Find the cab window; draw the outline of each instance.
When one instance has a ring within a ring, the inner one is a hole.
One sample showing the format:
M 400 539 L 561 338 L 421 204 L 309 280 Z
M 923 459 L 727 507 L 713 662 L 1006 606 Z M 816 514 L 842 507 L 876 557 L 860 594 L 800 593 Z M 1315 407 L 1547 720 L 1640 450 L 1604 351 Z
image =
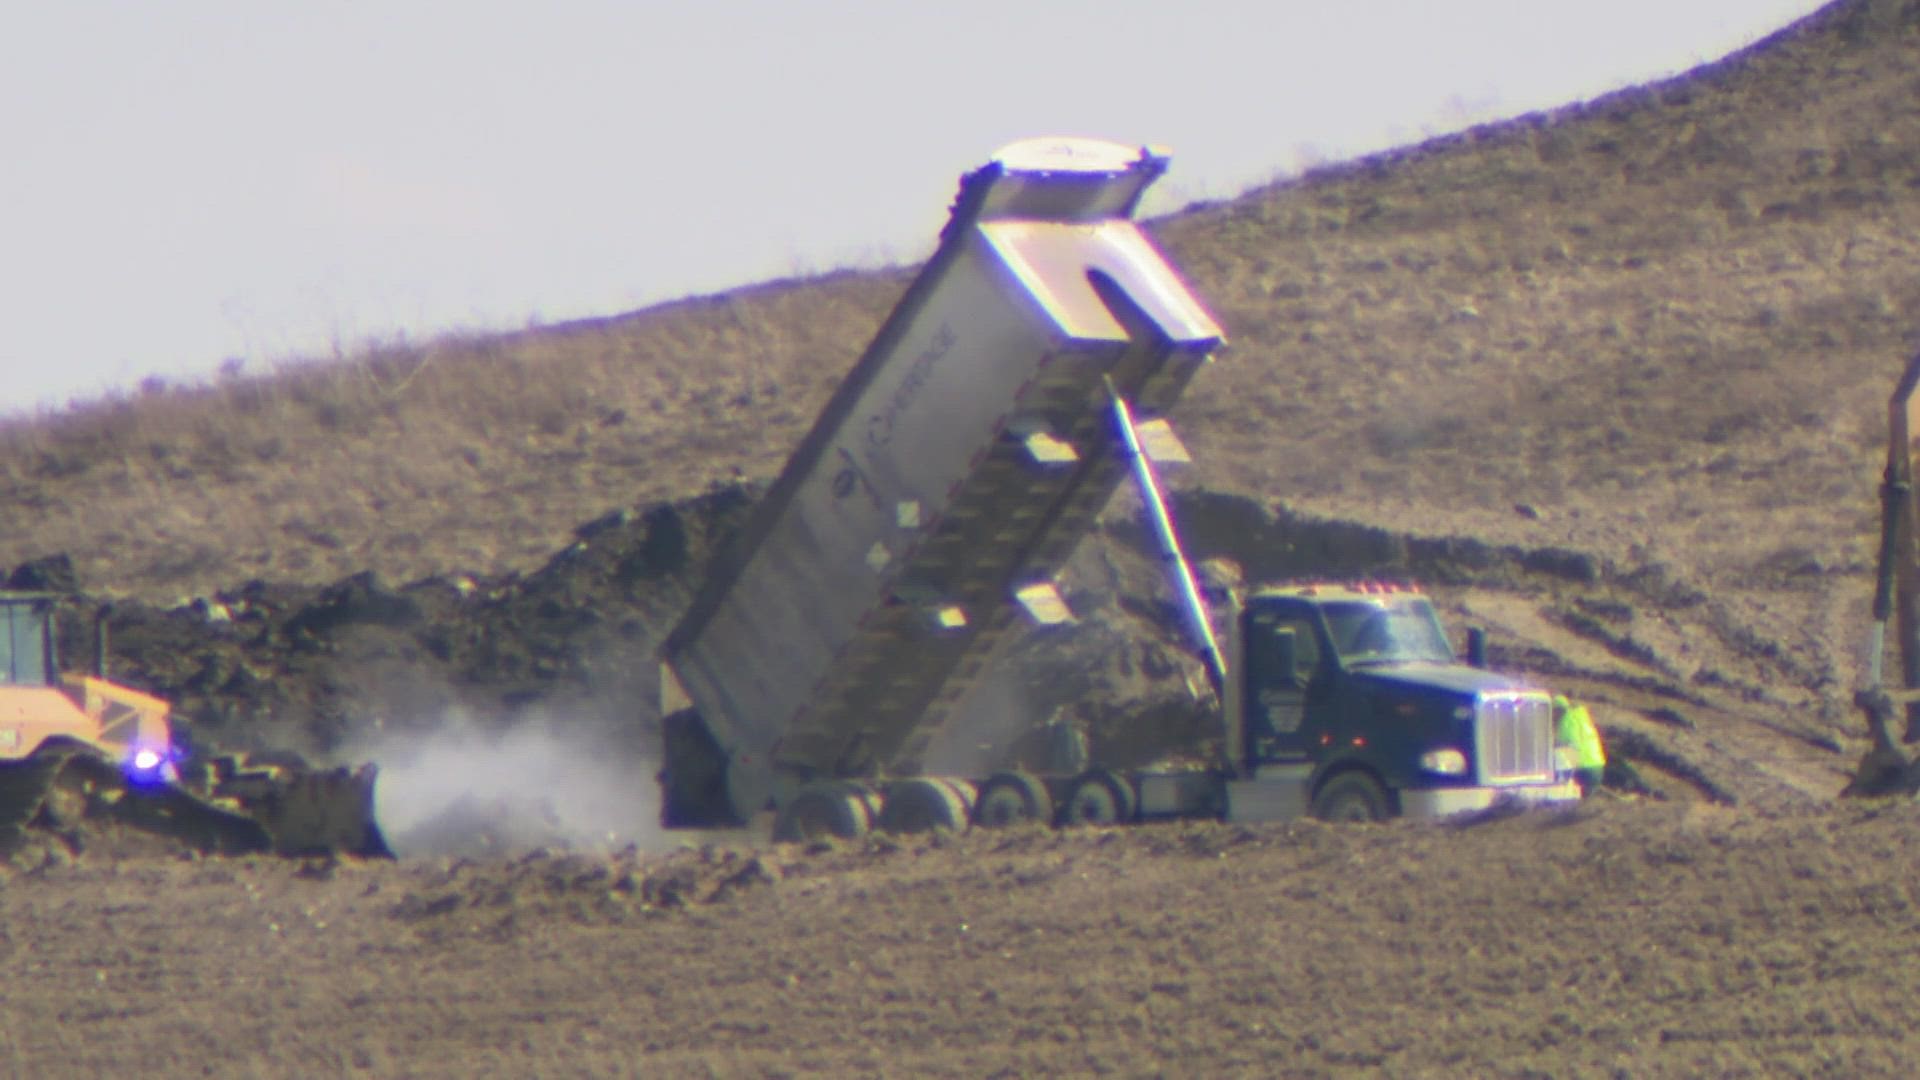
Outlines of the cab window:
M 1271 671 L 1271 678 L 1278 683 L 1290 681 L 1294 686 L 1305 687 L 1319 668 L 1321 651 L 1313 620 L 1305 614 L 1281 615 L 1274 613 L 1261 613 L 1254 616 L 1250 630 L 1257 644 L 1272 663 L 1278 661 L 1279 639 L 1290 633 L 1292 640 L 1293 668 L 1291 672 Z
M 19 685 L 45 685 L 48 678 L 44 616 L 32 604 L 12 603 L 0 606 L 0 683 Z
M 1423 599 L 1408 598 L 1384 603 L 1361 601 L 1338 601 L 1325 604 L 1325 613 L 1336 651 L 1345 664 L 1423 662 L 1447 663 L 1453 660 L 1452 650 L 1430 605 Z

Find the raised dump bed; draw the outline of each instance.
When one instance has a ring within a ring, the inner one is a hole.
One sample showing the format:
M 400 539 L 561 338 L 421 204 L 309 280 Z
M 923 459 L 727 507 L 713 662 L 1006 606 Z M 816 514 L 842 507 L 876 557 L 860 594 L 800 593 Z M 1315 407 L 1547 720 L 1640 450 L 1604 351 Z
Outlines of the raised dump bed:
M 725 803 L 738 819 L 786 799 L 811 779 L 910 773 L 931 736 L 972 687 L 1015 620 L 1066 617 L 1050 579 L 1107 501 L 1128 467 L 1110 416 L 1113 393 L 1148 415 L 1168 408 L 1223 338 L 1220 329 L 1133 219 L 1143 192 L 1168 166 L 1161 152 L 1081 139 L 1042 139 L 1013 144 L 964 179 L 938 249 L 819 417 L 738 539 L 723 557 L 664 646 L 670 705 L 691 705 L 669 742 L 669 818 L 694 787 L 725 785 Z

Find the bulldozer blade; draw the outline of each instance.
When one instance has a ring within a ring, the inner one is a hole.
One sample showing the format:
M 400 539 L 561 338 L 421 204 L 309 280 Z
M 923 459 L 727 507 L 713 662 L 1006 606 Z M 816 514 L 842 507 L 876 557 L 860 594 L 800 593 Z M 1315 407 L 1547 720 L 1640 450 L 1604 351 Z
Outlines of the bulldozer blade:
M 356 768 L 338 768 L 301 774 L 279 782 L 257 811 L 266 832 L 271 835 L 273 849 L 286 855 L 339 854 L 389 858 L 394 856 L 374 816 L 374 786 L 378 771 L 372 764 Z

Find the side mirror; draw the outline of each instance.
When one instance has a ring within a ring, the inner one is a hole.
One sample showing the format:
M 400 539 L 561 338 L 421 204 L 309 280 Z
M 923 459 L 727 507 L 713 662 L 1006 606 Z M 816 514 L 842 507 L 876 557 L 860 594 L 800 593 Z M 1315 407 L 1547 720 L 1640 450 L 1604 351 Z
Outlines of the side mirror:
M 1487 657 L 1487 633 L 1485 628 L 1475 626 L 1467 630 L 1467 663 L 1472 667 L 1484 669 L 1488 666 Z

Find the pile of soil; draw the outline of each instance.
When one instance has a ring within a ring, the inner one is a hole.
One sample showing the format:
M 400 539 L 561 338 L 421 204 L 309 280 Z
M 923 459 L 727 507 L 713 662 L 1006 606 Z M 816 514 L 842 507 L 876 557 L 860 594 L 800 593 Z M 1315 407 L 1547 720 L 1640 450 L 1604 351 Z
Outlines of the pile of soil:
M 535 727 L 620 769 L 633 788 L 648 788 L 662 756 L 657 650 L 717 552 L 742 524 L 759 492 L 734 486 L 676 504 L 613 513 L 579 526 L 574 541 L 534 574 L 483 579 L 440 576 L 391 587 L 367 572 L 321 587 L 249 583 L 169 610 L 125 601 L 108 611 L 112 676 L 175 703 L 180 739 L 193 753 L 241 752 L 318 766 L 384 759 L 457 730 L 498 742 Z M 1839 790 L 1865 736 L 1855 716 L 1822 703 L 1828 686 L 1820 673 L 1787 668 L 1785 646 L 1740 623 L 1688 582 L 1661 567 L 1623 566 L 1576 551 L 1398 534 L 1352 522 L 1324 520 L 1236 495 L 1192 490 L 1175 499 L 1190 554 L 1256 583 L 1304 576 L 1425 582 L 1462 635 L 1469 624 L 1489 629 L 1494 666 L 1589 700 L 1618 761 L 1614 783 L 1653 796 L 1728 802 L 1824 799 Z M 1017 632 L 993 674 L 936 740 L 927 767 L 964 773 L 1049 764 L 1051 720 L 1079 726 L 1095 759 L 1123 766 L 1213 760 L 1221 733 L 1218 712 L 1133 499 L 1121 496 L 1059 577 L 1075 621 Z M 457 791 L 388 830 L 412 832 L 411 852 L 499 852 L 581 840 L 661 844 L 648 820 L 571 829 L 537 787 L 531 794 L 484 786 Z M 76 585 L 57 559 L 17 568 L 13 579 Z M 91 655 L 87 619 L 64 620 L 66 656 Z M 94 606 L 79 594 L 68 605 L 80 616 Z
M 343 763 L 383 738 L 439 728 L 455 716 L 498 728 L 534 712 L 567 716 L 573 723 L 644 736 L 636 721 L 657 716 L 658 672 L 653 653 L 697 584 L 718 540 L 736 530 L 755 493 L 735 486 L 672 505 L 617 512 L 580 525 L 572 542 L 533 574 L 484 577 L 449 574 L 393 586 L 367 571 L 321 587 L 252 581 L 173 608 L 122 600 L 108 610 L 110 676 L 173 703 L 182 740 L 196 751 L 260 751 L 323 763 Z M 71 666 L 94 655 L 90 615 L 98 606 L 77 588 L 62 624 L 62 653 Z M 32 580 L 62 563 L 57 559 L 15 569 L 15 580 Z

